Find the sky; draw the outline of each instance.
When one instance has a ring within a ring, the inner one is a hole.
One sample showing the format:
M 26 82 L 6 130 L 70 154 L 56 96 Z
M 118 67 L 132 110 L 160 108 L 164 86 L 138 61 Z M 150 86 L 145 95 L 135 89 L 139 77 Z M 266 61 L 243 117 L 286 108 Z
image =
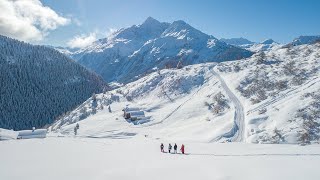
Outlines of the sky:
M 316 0 L 14 0 L 0 0 L 0 34 L 8 36 L 36 44 L 44 44 L 56 46 L 63 46 L 76 47 L 85 46 L 99 38 L 103 38 L 117 29 L 143 23 L 146 18 L 150 16 L 162 22 L 172 22 L 176 20 L 183 20 L 203 32 L 214 36 L 217 38 L 224 38 L 243 37 L 255 42 L 259 42 L 269 38 L 281 43 L 286 43 L 301 35 L 320 35 L 320 25 L 319 21 L 320 13 L 320 1 Z

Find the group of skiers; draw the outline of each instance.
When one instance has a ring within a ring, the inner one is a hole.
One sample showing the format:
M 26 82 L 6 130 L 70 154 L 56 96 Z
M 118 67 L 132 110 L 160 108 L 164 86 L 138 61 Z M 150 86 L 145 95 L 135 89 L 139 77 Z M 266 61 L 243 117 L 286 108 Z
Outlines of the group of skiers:
M 171 143 L 169 143 L 168 148 L 168 152 L 171 153 L 172 148 L 172 146 L 174 151 L 173 152 L 175 155 L 177 152 L 177 147 L 178 147 L 176 143 L 175 142 L 174 146 L 171 145 Z M 182 154 L 185 154 L 185 148 L 184 144 L 182 144 L 180 150 Z M 162 142 L 160 146 L 161 152 L 165 153 L 163 152 L 165 152 L 164 149 L 164 145 Z

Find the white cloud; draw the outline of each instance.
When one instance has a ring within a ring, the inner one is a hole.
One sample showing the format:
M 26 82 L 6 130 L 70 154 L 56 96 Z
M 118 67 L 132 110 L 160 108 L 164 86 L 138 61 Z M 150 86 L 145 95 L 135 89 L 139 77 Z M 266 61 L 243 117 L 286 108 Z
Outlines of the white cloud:
M 84 35 L 86 34 L 80 35 L 78 35 L 71 39 L 67 42 L 67 45 L 72 48 L 82 48 L 86 47 L 91 44 L 95 41 L 97 40 L 97 34 L 95 33 L 91 33 L 88 35 Z
M 44 6 L 39 0 L 0 0 L 0 34 L 14 38 L 26 41 L 36 41 L 40 40 L 49 33 L 50 30 L 54 30 L 60 26 L 70 23 L 70 20 L 57 14 L 56 12 L 49 7 Z

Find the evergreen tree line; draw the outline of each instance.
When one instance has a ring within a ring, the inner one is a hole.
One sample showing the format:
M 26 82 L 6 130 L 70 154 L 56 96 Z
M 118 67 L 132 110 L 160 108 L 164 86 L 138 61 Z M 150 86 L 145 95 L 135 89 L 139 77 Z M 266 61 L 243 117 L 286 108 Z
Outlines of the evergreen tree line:
M 55 50 L 44 46 L 38 46 L 32 45 L 2 36 L 0 36 L 0 128 L 19 130 L 24 129 L 29 129 L 32 127 L 42 127 L 53 122 L 59 115 L 72 109 L 90 97 L 94 93 L 100 93 L 106 85 L 102 78 L 91 72 L 67 57 Z

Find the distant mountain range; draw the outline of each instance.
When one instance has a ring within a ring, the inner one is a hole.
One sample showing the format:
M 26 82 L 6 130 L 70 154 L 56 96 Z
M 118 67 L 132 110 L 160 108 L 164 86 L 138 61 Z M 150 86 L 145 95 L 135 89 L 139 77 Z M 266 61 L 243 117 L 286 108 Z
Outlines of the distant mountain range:
M 255 43 L 247 39 L 240 37 L 242 38 L 229 38 L 231 39 L 221 38 L 220 40 L 226 43 L 237 46 L 245 45 L 249 44 L 253 44 Z
M 59 47 L 54 48 L 74 59 L 82 65 L 102 76 L 106 82 L 128 83 L 154 71 L 167 67 L 176 67 L 179 61 L 184 65 L 196 64 L 207 62 L 220 62 L 240 59 L 249 57 L 256 52 L 270 50 L 284 45 L 278 43 L 271 39 L 267 39 L 259 43 L 253 42 L 244 38 L 218 39 L 210 35 L 208 35 L 194 28 L 185 22 L 180 20 L 171 23 L 161 22 L 149 17 L 142 24 L 120 29 L 105 38 L 98 40 L 87 47 L 82 49 L 74 49 Z M 310 43 L 319 40 L 319 36 L 301 36 L 288 45 L 294 45 Z
M 53 122 L 56 117 L 72 109 L 76 106 L 80 104 L 95 93 L 102 92 L 106 85 L 102 78 L 94 73 L 89 71 L 74 61 L 54 49 L 43 46 L 35 46 L 2 36 L 0 36 L 0 90 L 1 94 L 0 99 L 0 128 L 14 129 L 16 130 L 25 129 L 29 129 L 33 127 L 42 127 Z
M 312 44 L 320 41 L 320 36 L 301 36 L 299 37 L 295 39 L 294 39 L 292 43 L 288 43 L 291 45 L 295 45 L 294 46 L 298 45 L 307 44 Z
M 264 51 L 272 49 L 272 48 L 281 46 L 282 45 L 278 43 L 271 39 L 267 39 L 259 43 L 253 42 L 247 39 L 243 38 L 236 38 L 226 39 L 222 38 L 220 40 L 232 45 L 248 50 L 254 52 Z
M 180 20 L 170 23 L 160 22 L 150 17 L 140 25 L 134 25 L 128 28 L 124 28 L 117 31 L 106 38 L 98 40 L 91 45 L 83 49 L 77 51 L 69 55 L 81 64 L 99 74 L 108 82 L 116 81 L 122 83 L 129 82 L 138 78 L 157 69 L 161 69 L 167 67 L 176 67 L 179 61 L 184 65 L 196 64 L 206 62 L 219 62 L 240 59 L 250 57 L 253 53 L 247 50 L 228 44 L 202 32 L 194 28 L 185 22 Z
M 250 51 L 255 52 L 270 50 L 270 49 L 275 48 L 282 46 L 286 47 L 290 46 L 294 46 L 306 44 L 313 44 L 320 41 L 320 36 L 300 36 L 296 38 L 291 42 L 287 44 L 281 44 L 271 39 L 267 39 L 259 43 L 250 41 L 250 40 L 243 38 L 232 38 L 228 39 L 222 38 L 220 40 L 228 44 L 236 46 Z

